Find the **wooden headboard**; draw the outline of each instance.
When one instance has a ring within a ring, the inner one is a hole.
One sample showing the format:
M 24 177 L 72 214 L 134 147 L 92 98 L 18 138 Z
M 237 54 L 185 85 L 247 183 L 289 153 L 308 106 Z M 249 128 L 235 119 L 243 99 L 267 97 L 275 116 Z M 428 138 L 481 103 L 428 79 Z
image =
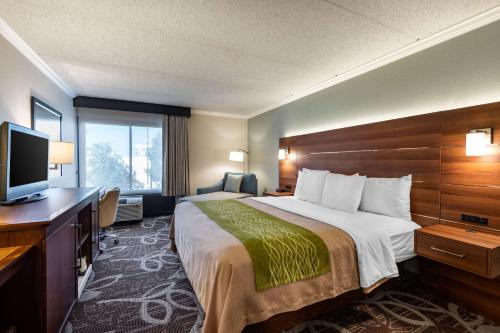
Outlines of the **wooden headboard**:
M 492 146 L 490 155 L 479 157 L 469 157 L 465 155 L 465 135 L 470 129 L 493 128 L 493 144 L 500 144 L 500 102 L 483 105 L 433 113 L 339 129 L 284 138 L 280 138 L 280 148 L 289 147 L 290 153 L 287 159 L 279 162 L 279 183 L 282 188 L 288 186 L 295 187 L 298 171 L 303 168 L 330 170 L 332 172 L 347 174 L 359 173 L 371 177 L 397 177 L 413 174 L 413 183 L 411 195 L 411 209 L 413 221 L 425 226 L 438 223 L 461 223 L 461 214 L 464 213 L 488 218 L 488 225 L 479 227 L 500 231 L 500 147 Z

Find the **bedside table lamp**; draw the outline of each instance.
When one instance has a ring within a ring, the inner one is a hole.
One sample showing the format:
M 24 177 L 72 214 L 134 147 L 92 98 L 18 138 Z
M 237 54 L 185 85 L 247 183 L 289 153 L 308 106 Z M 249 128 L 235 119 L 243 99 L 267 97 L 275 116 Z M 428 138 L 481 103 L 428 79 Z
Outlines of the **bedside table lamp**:
M 74 157 L 74 144 L 69 142 L 53 141 L 50 142 L 49 159 L 49 164 L 72 164 Z

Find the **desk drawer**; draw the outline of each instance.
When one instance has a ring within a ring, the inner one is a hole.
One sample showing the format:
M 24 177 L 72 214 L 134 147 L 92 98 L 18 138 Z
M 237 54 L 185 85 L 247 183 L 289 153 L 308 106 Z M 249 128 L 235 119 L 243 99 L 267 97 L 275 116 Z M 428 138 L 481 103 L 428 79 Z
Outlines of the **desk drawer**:
M 488 275 L 488 253 L 487 249 L 477 246 L 441 237 L 420 232 L 417 231 L 416 244 L 416 252 L 417 254 L 464 270 L 486 276 Z

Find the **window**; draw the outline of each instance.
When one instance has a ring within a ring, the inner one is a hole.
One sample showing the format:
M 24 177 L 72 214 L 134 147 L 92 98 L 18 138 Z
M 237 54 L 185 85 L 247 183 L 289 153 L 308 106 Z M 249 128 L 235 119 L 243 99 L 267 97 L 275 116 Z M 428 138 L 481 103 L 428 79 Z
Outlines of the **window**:
M 99 186 L 107 188 L 118 186 L 123 191 L 138 191 L 161 190 L 162 158 L 162 129 L 160 124 L 141 124 L 140 120 L 136 126 L 134 121 L 113 118 L 109 120 L 83 116 L 79 121 L 80 125 L 80 186 Z M 142 117 L 148 117 L 144 113 Z

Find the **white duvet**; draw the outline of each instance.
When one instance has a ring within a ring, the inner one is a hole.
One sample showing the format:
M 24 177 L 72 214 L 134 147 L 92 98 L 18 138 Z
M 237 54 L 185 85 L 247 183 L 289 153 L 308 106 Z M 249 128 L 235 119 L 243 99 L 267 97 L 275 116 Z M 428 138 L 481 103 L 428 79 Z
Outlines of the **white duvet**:
M 398 269 L 396 264 L 395 249 L 403 250 L 407 253 L 400 256 L 407 260 L 413 252 L 413 231 L 421 227 L 415 223 L 397 218 L 359 211 L 353 214 L 329 208 L 316 204 L 296 199 L 292 197 L 258 197 L 252 199 L 296 214 L 328 224 L 341 229 L 350 235 L 356 246 L 361 287 L 367 288 L 384 278 L 398 277 Z M 409 255 L 408 250 L 412 251 Z

